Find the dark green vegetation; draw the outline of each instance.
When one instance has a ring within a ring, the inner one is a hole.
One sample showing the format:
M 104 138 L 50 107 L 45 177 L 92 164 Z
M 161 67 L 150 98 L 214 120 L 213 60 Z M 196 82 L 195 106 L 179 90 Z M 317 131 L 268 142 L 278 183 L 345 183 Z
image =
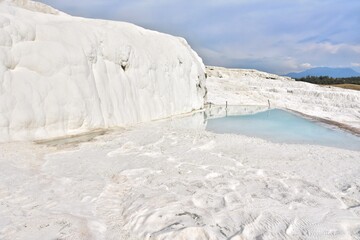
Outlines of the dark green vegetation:
M 320 77 L 312 76 L 307 76 L 307 77 L 295 79 L 298 81 L 302 81 L 311 83 L 316 84 L 323 85 L 327 85 L 346 84 L 351 84 L 360 85 L 360 77 L 339 78 L 334 78 L 326 76 L 318 76 Z

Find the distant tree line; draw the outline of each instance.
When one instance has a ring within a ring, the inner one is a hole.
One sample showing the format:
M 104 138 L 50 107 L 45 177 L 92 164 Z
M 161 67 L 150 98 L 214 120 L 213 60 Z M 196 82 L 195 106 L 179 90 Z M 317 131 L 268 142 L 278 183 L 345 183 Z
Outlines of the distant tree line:
M 296 79 L 296 81 L 302 81 L 311 83 L 316 84 L 324 85 L 343 84 L 353 84 L 360 85 L 360 77 L 341 78 L 334 78 L 326 76 L 309 76 L 305 77 Z

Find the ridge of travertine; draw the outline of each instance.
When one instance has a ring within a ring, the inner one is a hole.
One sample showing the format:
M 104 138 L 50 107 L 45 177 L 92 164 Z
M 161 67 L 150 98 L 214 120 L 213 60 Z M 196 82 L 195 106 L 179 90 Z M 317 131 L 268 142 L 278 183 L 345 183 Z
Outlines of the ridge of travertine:
M 279 80 L 285 80 L 294 81 L 294 79 L 285 76 L 281 76 L 274 74 L 257 70 L 255 69 L 247 69 L 229 68 L 214 66 L 207 66 L 206 68 L 208 77 L 223 78 L 235 78 L 248 77 L 246 76 L 253 77 L 257 77 L 266 79 Z
M 0 0 L 0 4 L 2 2 L 6 2 L 10 5 L 12 5 L 29 10 L 34 12 L 38 12 L 42 13 L 58 15 L 61 14 L 65 14 L 58 10 L 40 2 L 37 2 L 29 0 Z

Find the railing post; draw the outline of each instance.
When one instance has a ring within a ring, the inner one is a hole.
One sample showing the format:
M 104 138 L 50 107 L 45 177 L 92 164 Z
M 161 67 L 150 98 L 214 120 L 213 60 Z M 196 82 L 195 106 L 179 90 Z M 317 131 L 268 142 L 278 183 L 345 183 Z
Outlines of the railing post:
M 226 100 L 226 118 L 228 114 L 228 102 Z

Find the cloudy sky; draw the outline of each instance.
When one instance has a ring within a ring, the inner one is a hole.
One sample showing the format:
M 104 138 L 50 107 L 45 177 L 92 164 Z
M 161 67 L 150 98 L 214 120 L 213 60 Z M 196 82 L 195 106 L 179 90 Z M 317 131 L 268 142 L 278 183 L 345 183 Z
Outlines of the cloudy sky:
M 194 0 L 190 1 L 178 0 L 38 0 L 72 15 L 132 22 L 143 27 L 185 37 L 191 45 L 203 59 L 205 64 L 230 67 L 251 68 L 282 74 L 294 71 L 299 71 L 312 67 L 320 66 L 341 67 L 351 67 L 360 72 L 360 0 L 210 0 Z

